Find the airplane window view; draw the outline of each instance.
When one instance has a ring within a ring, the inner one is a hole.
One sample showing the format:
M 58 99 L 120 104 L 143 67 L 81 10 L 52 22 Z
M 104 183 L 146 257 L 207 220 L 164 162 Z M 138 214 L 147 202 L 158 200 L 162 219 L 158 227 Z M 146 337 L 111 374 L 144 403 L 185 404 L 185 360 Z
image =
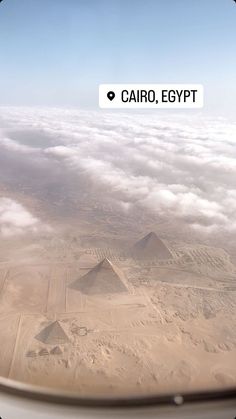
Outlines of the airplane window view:
M 234 0 L 171 1 L 151 0 L 69 0 L 65 1 L 3 0 L 0 6 L 0 379 L 77 394 L 82 397 L 136 397 L 174 393 L 225 390 L 236 386 L 236 85 L 236 50 L 235 45 L 236 5 Z M 168 109 L 161 109 L 153 88 L 147 93 L 123 87 L 131 85 L 180 85 L 198 86 L 187 90 L 166 87 L 161 99 Z M 118 91 L 105 86 L 116 85 L 122 90 L 124 106 L 116 107 Z M 99 106 L 99 85 L 104 85 L 105 97 L 106 106 Z M 200 89 L 204 89 L 204 103 L 197 102 Z

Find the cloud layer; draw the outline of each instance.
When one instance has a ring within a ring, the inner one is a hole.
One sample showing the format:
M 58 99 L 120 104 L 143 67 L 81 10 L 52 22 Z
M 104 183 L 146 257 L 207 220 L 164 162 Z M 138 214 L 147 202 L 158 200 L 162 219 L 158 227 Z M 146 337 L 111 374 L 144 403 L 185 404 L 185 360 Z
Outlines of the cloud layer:
M 163 114 L 124 114 L 51 109 L 29 109 L 3 108 L 1 114 L 6 124 L 16 130 L 30 130 L 36 134 L 32 136 L 32 144 L 17 141 L 17 134 L 13 140 L 11 130 L 3 130 L 0 139 L 0 149 L 22 157 L 35 159 L 45 165 L 45 170 L 60 166 L 64 177 L 75 179 L 88 178 L 97 189 L 101 188 L 106 191 L 106 196 L 114 199 L 127 209 L 137 206 L 153 211 L 160 216 L 177 219 L 197 229 L 208 232 L 220 228 L 229 230 L 236 229 L 235 213 L 236 209 L 236 124 L 222 119 L 213 120 L 191 114 L 187 116 Z M 42 147 L 37 139 L 41 136 L 47 136 L 47 142 Z
M 13 236 L 24 233 L 34 233 L 39 231 L 42 227 L 40 220 L 35 217 L 25 208 L 19 203 L 13 200 L 8 198 L 2 197 L 0 200 L 0 233 L 5 237 Z

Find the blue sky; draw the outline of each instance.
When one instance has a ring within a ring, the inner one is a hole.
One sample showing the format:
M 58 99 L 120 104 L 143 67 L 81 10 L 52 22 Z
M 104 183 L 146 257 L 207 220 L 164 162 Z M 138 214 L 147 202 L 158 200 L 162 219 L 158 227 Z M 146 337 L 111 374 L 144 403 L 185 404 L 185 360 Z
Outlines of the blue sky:
M 96 108 L 97 104 L 97 87 L 99 83 L 138 82 L 180 82 L 203 83 L 206 90 L 206 107 L 209 111 L 221 113 L 232 112 L 236 107 L 236 4 L 231 0 L 40 0 L 4 0 L 0 5 L 0 105 L 32 105 L 75 106 Z

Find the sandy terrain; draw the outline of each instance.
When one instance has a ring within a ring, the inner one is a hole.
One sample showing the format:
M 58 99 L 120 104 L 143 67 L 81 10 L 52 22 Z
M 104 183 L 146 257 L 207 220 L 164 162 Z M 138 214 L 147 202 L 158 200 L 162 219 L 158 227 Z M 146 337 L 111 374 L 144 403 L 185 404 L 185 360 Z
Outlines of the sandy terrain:
M 36 252 L 34 244 L 24 244 L 27 255 L 25 263 L 21 255 L 19 262 L 1 259 L 0 325 L 0 336 L 3 343 L 0 348 L 0 374 L 4 376 L 31 383 L 73 390 L 85 395 L 128 394 L 218 388 L 236 384 L 236 333 L 233 327 L 236 317 L 235 285 L 236 271 L 225 250 L 196 244 L 189 246 L 181 242 L 173 246 L 153 233 L 138 241 L 129 243 L 126 251 L 113 248 L 85 248 L 78 245 L 78 241 L 61 238 L 50 254 L 50 260 L 47 260 L 45 249 L 49 244 L 50 238 L 39 240 Z M 68 248 L 70 248 L 70 260 L 66 260 Z

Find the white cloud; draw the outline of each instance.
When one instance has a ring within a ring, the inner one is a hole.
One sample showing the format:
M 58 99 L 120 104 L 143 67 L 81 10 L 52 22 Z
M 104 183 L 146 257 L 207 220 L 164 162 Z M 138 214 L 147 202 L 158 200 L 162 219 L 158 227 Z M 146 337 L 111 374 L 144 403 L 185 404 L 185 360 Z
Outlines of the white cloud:
M 37 151 L 33 148 L 25 145 L 24 144 L 20 144 L 16 141 L 13 140 L 9 138 L 0 138 L 0 147 L 5 148 L 13 152 L 29 153 L 33 153 Z
M 12 236 L 25 233 L 41 231 L 44 227 L 39 219 L 35 217 L 25 208 L 19 203 L 11 199 L 4 197 L 0 198 L 0 234 L 5 237 Z
M 139 205 L 160 215 L 179 219 L 189 223 L 196 229 L 213 229 L 219 227 L 229 229 L 235 227 L 236 193 L 236 124 L 222 119 L 214 120 L 201 117 L 163 114 L 124 114 L 97 112 L 85 112 L 74 110 L 43 109 L 39 110 L 6 108 L 1 112 L 8 124 L 15 124 L 20 128 L 40 129 L 47 133 L 52 139 L 54 146 L 45 147 L 39 154 L 39 158 L 45 158 L 59 161 L 65 176 L 70 179 L 72 170 L 74 179 L 83 173 L 92 181 L 98 190 L 105 187 L 107 197 L 120 201 L 127 210 L 134 205 Z M 19 148 L 10 142 L 12 152 L 26 152 L 30 150 Z M 6 139 L 0 145 L 6 147 Z

